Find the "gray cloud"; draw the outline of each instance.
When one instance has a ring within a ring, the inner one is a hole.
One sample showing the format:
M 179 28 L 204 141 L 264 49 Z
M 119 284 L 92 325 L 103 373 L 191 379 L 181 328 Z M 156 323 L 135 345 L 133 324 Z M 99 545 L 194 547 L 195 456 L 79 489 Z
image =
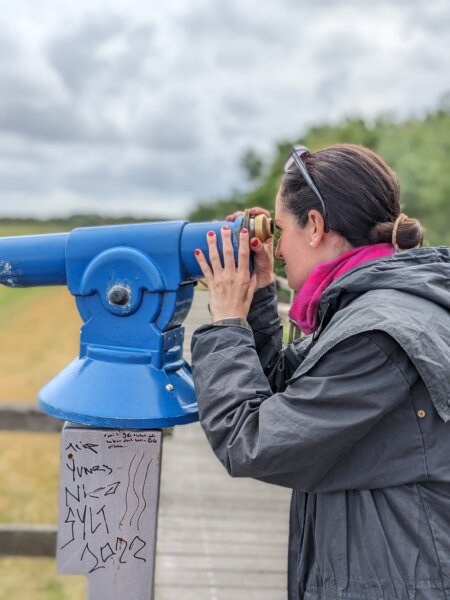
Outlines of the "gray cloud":
M 5 172 L 0 168 L 0 186 L 3 198 L 8 202 L 10 201 L 9 194 L 14 192 L 19 189 L 24 193 L 31 194 L 31 199 L 35 193 L 43 193 L 47 188 L 47 182 L 43 179 L 41 174 L 36 170 L 28 171 L 17 168 L 13 170 Z
M 260 113 L 260 109 L 256 100 L 251 99 L 236 95 L 231 94 L 225 95 L 224 102 L 224 107 L 226 112 L 237 119 L 257 119 Z
M 358 32 L 353 32 L 351 36 L 347 30 L 343 32 L 337 32 L 329 36 L 327 40 L 327 44 L 317 46 L 312 52 L 313 59 L 319 68 L 332 68 L 337 64 L 341 63 L 352 64 L 350 63 L 367 54 L 370 48 L 369 44 L 363 38 Z
M 79 121 L 78 116 L 73 110 L 72 106 L 64 107 L 31 106 L 24 101 L 20 101 L 15 104 L 8 104 L 0 109 L 0 128 L 4 131 L 9 132 L 13 132 L 28 138 L 39 138 L 48 141 L 68 141 L 80 139 L 83 135 L 83 126 Z
M 434 36 L 443 36 L 444 40 L 448 40 L 448 36 L 450 25 L 450 13 L 447 0 L 436 0 L 433 2 L 423 2 L 416 0 L 416 2 L 409 6 L 409 12 L 403 22 L 403 28 L 405 35 L 410 35 L 415 31 L 423 31 Z
M 221 178 L 220 170 L 211 169 L 211 165 L 197 162 L 196 158 L 189 156 L 170 161 L 162 160 L 149 154 L 144 154 L 127 161 L 120 160 L 119 156 L 111 154 L 108 161 L 99 161 L 95 164 L 74 170 L 65 178 L 68 190 L 81 196 L 93 194 L 104 202 L 114 200 L 121 200 L 125 208 L 129 197 L 137 194 L 144 198 L 159 197 L 170 203 L 170 197 L 183 195 L 186 199 L 194 193 L 203 197 L 209 197 L 215 194 Z M 223 164 L 227 166 L 226 159 Z
M 175 154 L 182 152 L 193 152 L 201 146 L 201 118 L 195 98 L 186 93 L 172 95 L 163 99 L 159 106 L 155 107 L 153 112 L 137 124 L 137 139 L 147 148 L 151 148 L 159 152 L 171 151 Z
M 122 18 L 110 15 L 101 20 L 90 21 L 86 20 L 72 30 L 66 29 L 50 41 L 48 52 L 50 63 L 58 72 L 68 87 L 76 92 L 82 90 L 94 78 L 102 74 L 105 61 L 95 56 L 95 52 L 100 46 L 122 30 L 123 26 Z
M 29 211 L 37 215 L 84 210 L 147 213 L 162 211 L 178 216 L 198 199 L 217 197 L 244 183 L 237 162 L 244 149 L 252 147 L 267 155 L 279 139 L 295 139 L 308 125 L 356 114 L 370 117 L 386 109 L 404 115 L 431 108 L 445 92 L 450 60 L 446 32 L 450 17 L 450 8 L 445 0 L 380 0 L 364 5 L 358 0 L 318 0 L 314 3 L 289 0 L 266 4 L 252 0 L 220 2 L 171 0 L 155 9 L 143 0 L 136 0 L 126 8 L 116 0 L 97 0 L 95 12 L 88 0 L 80 0 L 75 9 L 50 0 L 40 0 L 39 8 L 17 20 L 13 10 L 0 28 L 0 214 Z
M 187 34 L 194 39 L 205 38 L 211 41 L 211 33 L 215 38 L 225 37 L 230 41 L 235 42 L 242 38 L 260 41 L 266 44 L 278 43 L 284 34 L 273 20 L 266 20 L 264 9 L 253 2 L 216 2 L 212 3 L 203 1 L 204 2 L 193 2 L 191 10 L 181 18 L 178 21 Z

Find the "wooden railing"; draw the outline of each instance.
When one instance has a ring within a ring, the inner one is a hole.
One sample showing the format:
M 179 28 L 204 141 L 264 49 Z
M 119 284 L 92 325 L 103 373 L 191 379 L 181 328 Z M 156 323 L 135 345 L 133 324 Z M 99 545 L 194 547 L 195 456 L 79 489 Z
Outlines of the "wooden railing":
M 56 557 L 56 545 L 57 529 L 56 525 L 26 525 L 14 524 L 0 524 L 0 556 Z
M 0 431 L 21 431 L 44 432 L 60 432 L 62 428 L 63 422 L 42 412 L 35 405 L 4 404 L 0 404 Z
M 39 525 L 5 524 L 0 523 L 0 555 L 48 557 L 54 557 L 56 550 L 56 538 L 57 530 L 56 525 Z M 15 405 L 1 404 L 0 409 L 0 431 L 60 432 L 62 428 L 63 422 L 42 412 L 33 405 Z
M 56 541 L 57 529 L 56 525 L 44 525 L 4 524 L 0 523 L 0 556 L 19 556 L 54 557 L 56 552 Z M 48 415 L 34 405 L 6 404 L 0 404 L 0 431 L 20 431 L 50 433 L 60 433 L 64 422 Z M 278 308 L 281 318 L 286 320 L 289 307 L 289 304 L 278 303 Z M 277 276 L 277 284 L 279 288 L 289 290 L 286 280 Z M 171 435 L 173 428 L 167 428 L 163 430 L 164 435 Z

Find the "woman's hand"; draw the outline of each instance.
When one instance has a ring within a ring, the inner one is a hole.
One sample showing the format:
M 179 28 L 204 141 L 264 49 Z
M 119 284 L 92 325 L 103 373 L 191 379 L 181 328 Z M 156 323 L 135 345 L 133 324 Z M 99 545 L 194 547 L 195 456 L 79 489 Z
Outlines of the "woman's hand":
M 268 239 L 267 241 L 263 243 L 257 238 L 253 238 L 250 243 L 254 256 L 254 272 L 257 278 L 257 288 L 261 288 L 265 287 L 274 281 L 274 261 L 273 238 Z M 249 214 L 253 217 L 263 213 L 266 217 L 270 218 L 270 213 L 265 209 L 258 207 L 249 208 Z M 227 216 L 226 220 L 231 221 L 235 221 L 237 217 L 244 213 L 241 211 L 237 211 L 232 214 Z
M 249 266 L 250 253 L 248 232 L 245 228 L 241 230 L 240 235 L 238 257 L 238 266 L 236 267 L 230 229 L 225 225 L 221 231 L 224 264 L 222 265 L 218 249 L 216 236 L 213 231 L 208 231 L 207 238 L 211 268 L 204 255 L 200 249 L 195 250 L 196 257 L 209 289 L 210 297 L 210 310 L 213 321 L 229 318 L 246 318 L 257 286 L 257 278 L 255 273 L 250 277 Z

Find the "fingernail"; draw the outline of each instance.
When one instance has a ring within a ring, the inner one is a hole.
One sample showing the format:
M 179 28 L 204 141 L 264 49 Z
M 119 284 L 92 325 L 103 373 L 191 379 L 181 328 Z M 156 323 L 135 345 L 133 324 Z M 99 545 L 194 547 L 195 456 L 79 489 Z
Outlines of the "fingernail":
M 222 230 L 227 231 L 229 230 L 229 227 L 226 225 L 225 224 L 222 228 Z
M 211 237 L 215 235 L 213 231 L 208 231 L 208 234 L 207 235 Z
M 251 241 L 251 246 L 254 247 L 258 246 L 259 241 L 258 238 L 253 238 Z
M 198 255 L 196 256 L 200 255 L 201 251 L 198 249 L 195 250 L 195 255 Z
M 242 228 L 241 231 L 242 234 L 247 234 L 248 232 L 246 228 Z

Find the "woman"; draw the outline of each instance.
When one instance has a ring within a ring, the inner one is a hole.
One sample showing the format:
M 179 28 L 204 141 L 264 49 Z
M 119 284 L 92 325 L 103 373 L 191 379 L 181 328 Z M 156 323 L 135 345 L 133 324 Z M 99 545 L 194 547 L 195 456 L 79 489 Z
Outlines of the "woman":
M 307 335 L 282 350 L 281 325 L 277 317 L 270 245 L 252 240 L 256 273 L 250 278 L 248 232 L 241 231 L 238 268 L 234 265 L 229 229 L 223 228 L 224 259 L 222 267 L 214 234 L 208 234 L 210 267 L 203 253 L 195 251 L 209 288 L 212 323 L 197 330 L 193 340 L 192 358 L 201 422 L 213 450 L 232 476 L 245 476 L 292 488 L 288 575 L 288 599 L 329 600 L 443 600 L 450 597 L 450 301 L 450 257 L 449 248 L 426 248 L 394 253 L 422 245 L 421 223 L 400 213 L 399 187 L 393 171 L 374 152 L 356 145 L 336 145 L 310 155 L 305 148 L 293 150 L 276 199 L 275 221 L 281 233 L 275 254 L 284 261 L 290 287 L 299 291 L 289 314 Z

